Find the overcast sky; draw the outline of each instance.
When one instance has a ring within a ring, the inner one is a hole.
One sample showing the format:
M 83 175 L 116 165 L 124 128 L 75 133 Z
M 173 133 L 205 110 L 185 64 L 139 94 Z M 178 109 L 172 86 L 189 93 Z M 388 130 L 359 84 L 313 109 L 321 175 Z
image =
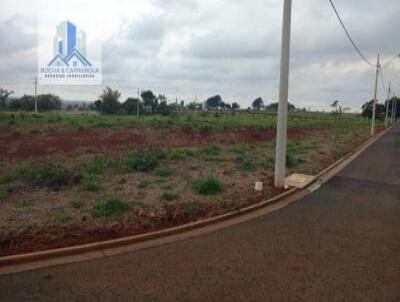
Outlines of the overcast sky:
M 76 18 L 88 21 L 96 31 L 96 39 L 101 39 L 102 45 L 103 85 L 121 90 L 124 98 L 137 95 L 137 89 L 151 89 L 157 93 L 165 93 L 171 101 L 176 98 L 191 101 L 196 97 L 200 99 L 219 93 L 227 102 L 236 101 L 246 107 L 259 95 L 267 102 L 276 101 L 278 97 L 281 29 L 283 0 L 126 0 L 122 1 L 54 0 L 27 1 L 17 0 L 0 0 L 0 87 L 14 90 L 17 95 L 33 93 L 32 81 L 37 72 L 38 60 L 38 18 L 49 13 L 70 12 Z M 290 101 L 298 107 L 311 107 L 315 109 L 326 109 L 335 98 L 356 111 L 366 101 L 373 97 L 374 69 L 364 63 L 353 50 L 339 25 L 328 0 L 293 0 L 293 9 L 290 91 Z M 400 0 L 334 0 L 352 35 L 368 58 L 375 63 L 378 51 L 383 54 L 383 65 L 396 54 L 400 53 Z M 39 86 L 40 93 L 55 93 L 66 99 L 95 100 L 102 90 L 102 86 Z M 385 71 L 385 81 L 391 80 L 400 95 L 400 59 L 396 59 Z M 384 91 L 380 88 L 379 99 L 384 100 Z

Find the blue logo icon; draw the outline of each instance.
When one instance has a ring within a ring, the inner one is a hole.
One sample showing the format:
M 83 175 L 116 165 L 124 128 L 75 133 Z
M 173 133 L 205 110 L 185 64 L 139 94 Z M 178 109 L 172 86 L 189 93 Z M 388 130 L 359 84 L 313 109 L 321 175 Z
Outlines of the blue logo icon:
M 90 67 L 92 66 L 91 62 L 87 59 L 86 54 L 86 33 L 82 30 L 77 30 L 76 25 L 71 22 L 67 20 L 58 24 L 56 28 L 56 34 L 54 37 L 53 45 L 54 49 L 54 58 L 48 63 L 48 67 Z

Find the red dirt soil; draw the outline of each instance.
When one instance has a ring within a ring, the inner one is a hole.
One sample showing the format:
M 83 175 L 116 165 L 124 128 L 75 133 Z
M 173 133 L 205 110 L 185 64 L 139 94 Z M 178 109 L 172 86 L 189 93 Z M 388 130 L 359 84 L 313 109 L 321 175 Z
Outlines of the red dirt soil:
M 73 246 L 142 234 L 185 224 L 191 222 L 205 219 L 229 212 L 233 208 L 233 204 L 226 204 L 225 208 L 220 208 L 217 204 L 203 203 L 197 204 L 199 208 L 196 214 L 192 217 L 185 215 L 184 211 L 185 203 L 175 203 L 164 207 L 165 214 L 162 219 L 159 215 L 152 213 L 140 212 L 143 210 L 133 210 L 133 215 L 142 217 L 145 221 L 141 224 L 129 225 L 116 221 L 110 225 L 88 229 L 83 226 L 77 225 L 72 225 L 68 227 L 62 227 L 55 225 L 51 225 L 35 232 L 27 231 L 20 233 L 7 235 L 0 239 L 0 256 L 4 256 L 27 253 L 37 251 Z M 247 199 L 240 207 L 244 207 L 259 203 L 282 192 L 275 189 L 270 185 L 269 189 Z
M 14 160 L 19 161 L 66 155 L 78 152 L 79 154 L 90 153 L 110 153 L 130 149 L 141 146 L 150 147 L 194 147 L 205 144 L 218 144 L 222 145 L 243 142 L 251 143 L 262 141 L 268 141 L 275 138 L 275 129 L 257 129 L 253 128 L 239 129 L 234 128 L 209 131 L 202 131 L 190 128 L 174 127 L 159 128 L 143 127 L 133 129 L 129 128 L 109 129 L 86 129 L 82 131 L 70 130 L 59 133 L 43 134 L 37 135 L 25 134 L 16 136 L 12 134 L 11 128 L 3 127 L 2 131 L 3 135 L 0 136 L 0 160 Z M 307 131 L 309 136 L 311 131 L 320 131 L 321 130 L 299 129 L 289 129 L 289 136 L 295 138 L 300 138 L 305 136 Z

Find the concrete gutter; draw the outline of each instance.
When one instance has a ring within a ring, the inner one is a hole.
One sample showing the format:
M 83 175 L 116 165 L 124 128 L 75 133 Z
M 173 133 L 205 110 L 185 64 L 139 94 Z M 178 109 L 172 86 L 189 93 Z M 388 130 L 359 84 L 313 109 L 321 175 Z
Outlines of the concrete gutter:
M 95 259 L 160 245 L 202 235 L 252 219 L 279 210 L 313 192 L 340 171 L 372 144 L 381 137 L 388 132 L 391 128 L 389 128 L 369 139 L 354 150 L 331 165 L 320 173 L 302 189 L 291 189 L 279 195 L 267 200 L 233 212 L 171 228 L 140 235 L 131 236 L 110 240 L 70 247 L 54 249 L 10 256 L 0 257 L 0 275 L 10 273 L 52 266 Z

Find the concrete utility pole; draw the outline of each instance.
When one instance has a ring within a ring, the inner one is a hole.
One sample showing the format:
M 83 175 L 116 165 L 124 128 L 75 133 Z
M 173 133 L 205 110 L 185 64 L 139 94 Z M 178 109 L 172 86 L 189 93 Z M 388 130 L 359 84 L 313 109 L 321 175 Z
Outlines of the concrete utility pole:
M 277 124 L 276 145 L 275 172 L 275 178 L 274 183 L 276 188 L 284 188 L 285 183 L 286 161 L 287 126 L 288 95 L 289 77 L 290 49 L 291 23 L 291 18 L 292 0 L 284 0 L 283 21 L 282 31 L 281 54 L 280 80 L 278 114 Z
M 34 85 L 35 99 L 34 98 L 35 105 L 35 113 L 39 112 L 38 111 L 37 100 L 37 94 L 38 82 L 37 77 L 35 77 L 34 82 L 33 82 L 35 86 Z
M 139 117 L 139 113 L 140 101 L 140 92 L 138 88 L 137 93 L 138 93 L 137 108 L 137 117 Z
M 389 111 L 390 99 L 391 87 L 391 83 L 389 82 L 388 92 L 388 96 L 386 104 L 386 108 L 385 123 L 385 128 L 387 128 L 388 124 L 388 115 Z
M 380 55 L 378 54 L 377 60 L 376 71 L 375 88 L 374 92 L 373 109 L 372 115 L 371 128 L 370 134 L 372 137 L 375 133 L 375 125 L 376 107 L 377 97 L 378 81 L 380 65 Z

